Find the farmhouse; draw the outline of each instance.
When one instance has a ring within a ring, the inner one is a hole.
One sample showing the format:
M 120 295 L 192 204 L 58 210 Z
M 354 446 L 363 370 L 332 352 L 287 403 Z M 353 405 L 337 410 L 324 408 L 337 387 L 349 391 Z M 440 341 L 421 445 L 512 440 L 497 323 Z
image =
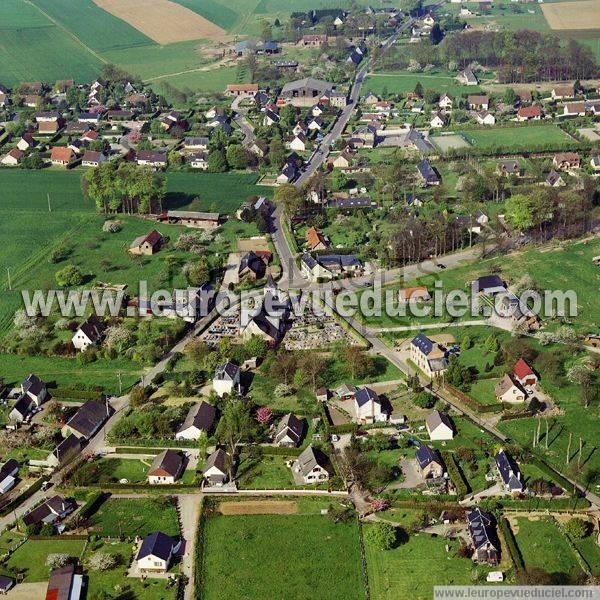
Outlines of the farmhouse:
M 83 352 L 90 346 L 98 344 L 104 336 L 106 331 L 106 327 L 104 323 L 98 319 L 96 315 L 92 314 L 85 322 L 83 322 L 73 335 L 72 340 L 73 346 L 78 350 Z
M 198 440 L 203 432 L 208 433 L 211 429 L 215 421 L 216 411 L 215 407 L 204 401 L 197 405 L 191 407 L 184 421 L 175 434 L 175 440 Z
M 320 47 L 328 43 L 328 36 L 325 34 L 305 34 L 298 43 L 298 44 L 305 47 Z
M 377 393 L 369 387 L 365 387 L 358 390 L 354 397 L 354 407 L 355 419 L 357 423 L 371 424 L 372 423 L 386 421 L 388 417 L 387 411 L 382 409 L 382 403 Z
M 429 377 L 433 377 L 443 372 L 448 366 L 447 352 L 443 347 L 429 338 L 424 333 L 420 333 L 411 341 L 410 348 L 410 356 L 412 361 Z
M 206 460 L 203 473 L 205 483 L 210 486 L 221 486 L 227 482 L 228 478 L 227 470 L 228 454 L 222 449 L 216 449 Z
M 454 428 L 451 419 L 447 415 L 436 410 L 433 410 L 428 416 L 425 422 L 427 431 L 432 441 L 449 440 L 453 439 L 454 435 Z
M 169 210 L 158 217 L 158 220 L 176 224 L 180 224 L 190 228 L 209 229 L 216 229 L 220 224 L 220 213 L 214 213 L 190 211 Z
M 563 106 L 563 116 L 567 117 L 574 116 L 585 116 L 586 112 L 586 106 L 584 100 L 579 102 L 575 102 L 567 103 Z
M 496 122 L 494 115 L 490 113 L 486 110 L 483 110 L 476 113 L 476 120 L 478 124 L 483 125 L 494 125 Z
M 84 403 L 64 426 L 61 430 L 61 433 L 65 439 L 72 434 L 81 439 L 89 440 L 104 424 L 113 412 L 108 402 L 104 403 L 93 400 L 89 400 Z
M 419 474 L 423 479 L 443 477 L 444 471 L 444 464 L 439 454 L 436 450 L 425 444 L 423 444 L 418 449 L 415 455 L 416 461 L 416 467 Z
M 59 147 L 57 146 L 52 148 L 50 159 L 53 165 L 62 166 L 69 166 L 76 158 L 75 154 L 71 148 L 65 147 Z
M 259 90 L 258 84 L 254 83 L 249 83 L 245 84 L 228 84 L 224 93 L 229 96 L 240 97 L 253 97 Z
M 304 420 L 291 413 L 287 413 L 280 421 L 274 433 L 273 441 L 277 446 L 286 447 L 297 447 L 302 440 L 304 434 L 305 426 Z
M 495 463 L 504 486 L 505 490 L 511 493 L 523 493 L 524 487 L 522 480 L 522 476 L 516 464 L 510 455 L 508 455 L 502 448 L 495 456 Z
M 575 91 L 574 86 L 570 85 L 566 85 L 564 86 L 557 86 L 551 90 L 551 95 L 552 99 L 557 100 L 571 99 L 575 97 Z
M 7 166 L 17 166 L 21 161 L 24 156 L 24 152 L 17 148 L 13 148 L 2 158 L 1 163 Z
M 555 154 L 553 161 L 553 166 L 558 170 L 565 170 L 576 169 L 580 167 L 580 159 L 578 154 L 574 152 L 564 152 Z
M 524 402 L 527 398 L 527 393 L 519 381 L 511 374 L 506 374 L 496 385 L 494 389 L 496 397 L 499 402 L 517 403 Z
M 157 485 L 172 484 L 179 478 L 184 469 L 184 459 L 182 454 L 174 450 L 169 449 L 162 452 L 156 456 L 147 474 L 149 484 Z
M 540 120 L 542 115 L 541 107 L 537 105 L 531 106 L 524 106 L 519 108 L 517 112 L 516 119 L 518 121 Z
M 486 110 L 489 108 L 489 96 L 485 95 L 469 95 L 467 100 L 469 109 Z
M 496 535 L 493 516 L 477 507 L 468 513 L 467 517 L 469 534 L 473 549 L 472 560 L 478 563 L 486 563 L 492 565 L 498 564 L 500 558 L 499 545 Z
M 513 375 L 519 382 L 522 386 L 527 387 L 535 386 L 538 382 L 538 378 L 534 371 L 529 365 L 523 358 L 519 358 L 515 364 L 513 368 Z
M 299 455 L 297 460 L 293 463 L 292 468 L 293 473 L 305 484 L 310 484 L 322 482 L 328 480 L 330 475 L 328 469 L 329 461 L 322 451 L 310 445 Z
M 146 536 L 143 540 L 136 558 L 137 569 L 142 573 L 165 573 L 169 570 L 173 555 L 177 552 L 182 542 L 175 540 L 171 537 L 161 532 L 154 532 Z
M 152 255 L 160 250 L 163 242 L 163 237 L 157 230 L 153 230 L 144 236 L 141 236 L 135 239 L 131 244 L 129 250 L 130 253 L 140 255 Z
M 223 396 L 240 390 L 240 378 L 241 372 L 238 366 L 230 362 L 227 362 L 217 367 L 213 380 L 213 388 L 219 397 L 223 397 Z
M 468 68 L 459 73 L 457 77 L 458 80 L 461 84 L 469 86 L 474 86 L 478 85 L 478 79 L 470 68 Z
M 38 408 L 47 398 L 47 388 L 45 383 L 34 374 L 29 374 L 27 378 L 21 383 L 21 393 L 29 397 L 34 403 Z
M 281 90 L 280 97 L 283 101 L 291 104 L 295 106 L 299 106 L 310 107 L 325 94 L 331 92 L 334 85 L 326 81 L 312 78 L 308 78 L 294 81 L 285 84 Z

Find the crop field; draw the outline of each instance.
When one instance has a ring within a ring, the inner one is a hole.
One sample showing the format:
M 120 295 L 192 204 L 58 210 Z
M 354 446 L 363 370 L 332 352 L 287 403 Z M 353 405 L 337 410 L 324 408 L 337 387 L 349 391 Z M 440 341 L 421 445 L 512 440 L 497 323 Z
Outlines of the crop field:
M 552 29 L 559 30 L 600 29 L 600 12 L 597 0 L 579 0 L 572 2 L 560 2 L 542 6 L 543 13 Z
M 475 130 L 466 130 L 458 133 L 464 137 L 474 148 L 489 150 L 496 148 L 529 151 L 543 146 L 563 144 L 567 142 L 575 142 L 567 134 L 554 124 L 543 125 L 479 129 Z
M 166 44 L 189 40 L 206 39 L 221 40 L 225 31 L 218 26 L 182 5 L 168 0 L 94 0 L 99 7 L 129 24 L 148 37 L 160 44 Z
M 206 518 L 198 585 L 204 600 L 239 598 L 310 598 L 316 600 L 352 600 L 364 598 L 364 590 L 361 573 L 358 530 L 355 522 L 335 523 L 329 516 L 313 515 L 259 515 L 227 516 L 211 515 Z M 285 576 L 273 576 L 277 573 Z

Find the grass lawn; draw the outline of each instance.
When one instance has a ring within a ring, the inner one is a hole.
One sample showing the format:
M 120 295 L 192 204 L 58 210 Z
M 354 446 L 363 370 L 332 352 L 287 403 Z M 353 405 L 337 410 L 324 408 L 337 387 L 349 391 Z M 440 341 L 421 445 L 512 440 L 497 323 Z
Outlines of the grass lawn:
M 386 73 L 375 73 L 368 75 L 365 81 L 363 89 L 370 90 L 376 94 L 401 94 L 414 91 L 416 84 L 420 82 L 424 90 L 432 89 L 439 93 L 445 92 L 455 96 L 459 96 L 464 93 L 477 93 L 481 89 L 477 86 L 465 86 L 460 84 L 456 79 L 456 73 L 451 73 L 446 71 L 422 73 L 415 73 L 408 71 L 397 71 Z
M 258 459 L 253 459 L 248 456 L 243 456 L 237 471 L 238 484 L 240 488 L 253 489 L 287 489 L 296 487 L 292 476 L 291 469 L 286 466 L 285 462 L 293 457 L 265 455 Z
M 241 516 L 209 516 L 205 522 L 202 571 L 198 585 L 204 600 L 239 598 L 258 599 L 290 597 L 328 600 L 365 598 L 360 563 L 358 531 L 356 522 L 334 523 L 328 516 L 314 515 L 245 515 Z M 273 575 L 286 573 L 284 577 Z
M 574 544 L 590 568 L 593 575 L 598 576 L 600 575 L 600 548 L 596 542 L 597 531 L 595 531 L 581 540 L 574 540 Z
M 408 542 L 390 550 L 383 551 L 377 549 L 365 541 L 368 572 L 372 597 L 381 600 L 395 600 L 399 598 L 409 598 L 417 600 L 431 600 L 434 585 L 465 585 L 472 584 L 471 573 L 476 570 L 479 580 L 485 577 L 485 573 L 490 569 L 475 565 L 470 559 L 457 556 L 458 541 L 435 537 L 422 533 L 415 535 L 411 535 Z M 450 548 L 449 553 L 444 549 L 447 544 Z M 371 525 L 365 524 L 365 532 Z
M 174 587 L 168 585 L 167 580 L 150 578 L 143 582 L 139 579 L 133 578 L 126 578 L 126 570 L 131 560 L 134 548 L 134 544 L 130 542 L 113 542 L 100 540 L 89 545 L 84 555 L 84 562 L 97 552 L 113 554 L 119 556 L 119 563 L 116 568 L 109 570 L 88 570 L 87 598 L 93 598 L 99 596 L 103 593 L 112 594 L 118 591 L 120 595 L 127 597 L 137 597 L 152 600 L 167 600 L 174 599 L 176 595 Z
M 168 498 L 162 497 L 155 498 L 138 498 L 134 499 L 110 498 L 103 503 L 91 519 L 91 525 L 93 529 L 104 536 L 111 537 L 128 536 L 126 537 L 144 536 L 154 531 L 159 530 L 168 535 L 174 536 L 179 534 L 179 525 L 176 507 Z
M 545 124 L 515 127 L 503 127 L 467 130 L 458 133 L 464 136 L 473 147 L 487 150 L 500 149 L 523 150 L 529 151 L 537 147 L 551 144 L 556 145 L 567 142 L 574 142 L 571 138 L 557 126 L 553 124 Z
M 516 519 L 517 527 L 513 525 L 511 517 L 511 522 L 517 543 L 522 555 L 526 569 L 534 567 L 540 568 L 551 574 L 563 573 L 573 577 L 580 574 L 581 570 L 572 551 L 563 535 L 552 518 L 540 518 L 533 520 L 524 517 L 520 517 Z
M 24 583 L 39 582 L 47 580 L 51 569 L 46 564 L 47 555 L 57 553 L 64 553 L 78 559 L 84 549 L 85 541 L 81 540 L 69 540 L 64 537 L 58 537 L 54 540 L 29 540 L 21 546 L 11 555 L 6 564 L 8 568 L 25 569 L 26 571 Z
M 480 379 L 473 383 L 469 392 L 469 395 L 480 404 L 493 404 L 497 402 L 494 390 L 495 385 L 499 382 L 499 378 L 492 378 L 490 379 Z

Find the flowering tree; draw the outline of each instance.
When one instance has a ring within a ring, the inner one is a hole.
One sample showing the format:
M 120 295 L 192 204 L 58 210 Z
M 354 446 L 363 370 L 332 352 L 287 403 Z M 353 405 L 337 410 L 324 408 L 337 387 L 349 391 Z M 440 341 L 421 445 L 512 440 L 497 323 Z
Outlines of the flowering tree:
M 371 507 L 373 511 L 374 512 L 378 512 L 387 510 L 390 506 L 390 502 L 388 500 L 381 498 L 377 498 L 379 499 L 374 499 L 371 503 Z
M 271 420 L 273 416 L 273 412 L 272 412 L 271 408 L 264 406 L 266 407 L 261 407 L 257 409 L 256 414 L 256 419 L 260 424 L 267 425 Z

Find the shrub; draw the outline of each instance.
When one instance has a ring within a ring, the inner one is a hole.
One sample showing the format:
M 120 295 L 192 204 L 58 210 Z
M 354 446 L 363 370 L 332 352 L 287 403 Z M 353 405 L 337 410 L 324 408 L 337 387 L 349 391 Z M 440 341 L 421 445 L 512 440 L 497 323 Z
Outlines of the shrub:
M 572 518 L 565 524 L 564 528 L 567 534 L 572 538 L 577 539 L 581 539 L 585 537 L 589 534 L 590 530 L 590 523 L 584 519 L 578 518 Z
M 377 522 L 366 529 L 365 538 L 370 544 L 381 550 L 388 550 L 394 547 L 397 541 L 397 530 L 392 524 L 384 522 Z
M 55 553 L 51 554 L 48 554 L 45 564 L 53 569 L 58 568 L 65 566 L 71 562 L 71 558 L 68 554 L 62 553 Z

